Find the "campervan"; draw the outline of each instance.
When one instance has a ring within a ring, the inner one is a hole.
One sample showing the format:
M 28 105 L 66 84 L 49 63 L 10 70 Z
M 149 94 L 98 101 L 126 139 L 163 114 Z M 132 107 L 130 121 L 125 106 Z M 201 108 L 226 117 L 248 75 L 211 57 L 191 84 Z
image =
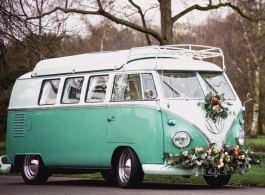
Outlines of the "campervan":
M 205 181 L 212 186 L 222 186 L 228 183 L 231 176 L 229 171 L 223 172 L 220 166 L 209 166 L 201 171 L 194 171 L 195 164 L 190 163 L 185 169 L 184 163 L 193 162 L 185 160 L 181 162 L 180 156 L 191 155 L 188 151 L 205 150 L 214 148 L 219 151 L 224 145 L 243 148 L 245 139 L 243 113 L 244 107 L 226 74 L 226 67 L 223 53 L 220 48 L 201 45 L 168 45 L 164 46 L 156 46 L 138 47 L 127 50 L 91 53 L 43 60 L 36 64 L 32 72 L 27 73 L 16 80 L 12 92 L 8 109 L 6 149 L 6 154 L 0 158 L 1 172 L 20 172 L 26 184 L 44 184 L 52 174 L 87 173 L 93 173 L 100 172 L 105 180 L 117 183 L 122 188 L 135 187 L 142 183 L 145 174 L 165 175 L 190 177 L 195 175 L 204 177 Z M 204 162 L 199 162 L 195 165 L 200 165 Z

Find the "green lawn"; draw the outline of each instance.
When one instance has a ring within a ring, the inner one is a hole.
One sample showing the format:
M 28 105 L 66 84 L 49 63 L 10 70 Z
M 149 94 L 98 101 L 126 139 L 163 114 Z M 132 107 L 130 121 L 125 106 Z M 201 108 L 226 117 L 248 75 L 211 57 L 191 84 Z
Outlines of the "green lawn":
M 242 175 L 236 174 L 233 175 L 228 185 L 241 186 L 248 186 L 265 187 L 265 182 L 264 178 L 265 174 L 265 163 L 263 160 L 263 164 L 262 169 L 258 166 L 253 165 L 249 172 L 246 173 Z M 205 184 L 206 184 L 201 176 L 197 177 L 194 176 L 189 178 L 185 178 L 180 176 L 167 176 L 149 175 L 145 175 L 144 181 L 163 182 L 167 182 L 184 183 Z M 257 139 L 247 139 L 246 143 L 247 147 L 253 147 L 256 152 L 255 148 L 262 152 L 258 152 L 264 156 L 265 156 L 265 136 L 262 136 Z M 87 179 L 102 179 L 101 175 L 98 173 L 94 174 L 72 175 L 65 175 L 68 177 L 89 178 Z M 5 154 L 5 142 L 0 142 L 0 156 Z M 54 175 L 57 176 L 66 176 L 64 175 Z

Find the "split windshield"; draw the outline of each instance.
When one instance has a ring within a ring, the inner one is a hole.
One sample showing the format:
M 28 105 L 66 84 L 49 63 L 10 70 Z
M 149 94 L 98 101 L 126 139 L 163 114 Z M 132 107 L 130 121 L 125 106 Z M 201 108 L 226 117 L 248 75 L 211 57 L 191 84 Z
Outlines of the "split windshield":
M 166 73 L 165 71 L 159 73 L 164 95 L 167 98 L 177 98 L 181 97 L 188 98 L 200 98 L 204 97 L 204 95 L 195 73 L 182 73 L 167 71 Z
M 231 88 L 222 73 L 202 73 L 196 74 L 195 72 L 191 72 L 185 73 L 186 72 L 164 71 L 160 71 L 159 74 L 160 79 L 164 95 L 167 98 L 193 98 L 200 99 L 204 97 L 206 93 L 212 92 L 214 94 L 220 94 L 224 93 L 226 99 L 235 99 L 235 96 L 232 91 Z M 203 88 L 208 91 L 203 92 Z M 200 84 L 199 79 L 201 82 Z
M 200 74 L 206 86 L 208 92 L 212 92 L 214 94 L 223 94 L 225 95 L 225 99 L 235 99 L 235 96 L 231 89 L 231 88 L 228 83 L 224 76 L 220 73 L 202 73 Z

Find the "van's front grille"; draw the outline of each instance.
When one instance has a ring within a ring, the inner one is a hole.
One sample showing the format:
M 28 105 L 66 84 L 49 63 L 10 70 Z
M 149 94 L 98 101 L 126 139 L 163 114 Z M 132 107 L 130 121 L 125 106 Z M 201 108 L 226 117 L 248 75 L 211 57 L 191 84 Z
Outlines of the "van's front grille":
M 24 137 L 25 133 L 25 113 L 15 113 L 14 120 L 14 137 Z

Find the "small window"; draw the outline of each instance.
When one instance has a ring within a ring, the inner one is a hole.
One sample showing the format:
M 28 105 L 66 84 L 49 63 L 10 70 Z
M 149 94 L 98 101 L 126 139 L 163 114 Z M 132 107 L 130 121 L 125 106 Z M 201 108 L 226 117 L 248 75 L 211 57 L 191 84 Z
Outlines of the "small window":
M 111 100 L 114 101 L 134 100 L 141 100 L 143 99 L 141 81 L 140 74 L 131 74 L 129 75 L 117 75 L 115 78 L 113 90 Z
M 62 103 L 78 103 L 80 101 L 80 97 L 83 83 L 84 78 L 82 77 L 77 77 L 73 78 L 68 78 L 65 80 L 64 91 L 63 89 Z
M 153 74 L 147 73 L 149 74 L 145 73 L 147 74 L 141 74 L 142 78 L 144 94 L 144 99 L 146 100 L 151 99 L 155 99 L 157 96 L 157 94 L 154 82 L 152 75 Z
M 86 102 L 91 102 L 104 101 L 106 94 L 107 87 L 107 83 L 109 79 L 109 77 L 108 75 L 105 75 L 101 76 L 91 76 L 89 79 L 87 93 L 86 98 Z
M 50 80 L 44 80 L 42 84 L 40 96 L 39 103 L 39 105 L 50 105 L 55 104 L 57 96 L 59 84 L 60 83 L 60 79 L 54 79 Z

